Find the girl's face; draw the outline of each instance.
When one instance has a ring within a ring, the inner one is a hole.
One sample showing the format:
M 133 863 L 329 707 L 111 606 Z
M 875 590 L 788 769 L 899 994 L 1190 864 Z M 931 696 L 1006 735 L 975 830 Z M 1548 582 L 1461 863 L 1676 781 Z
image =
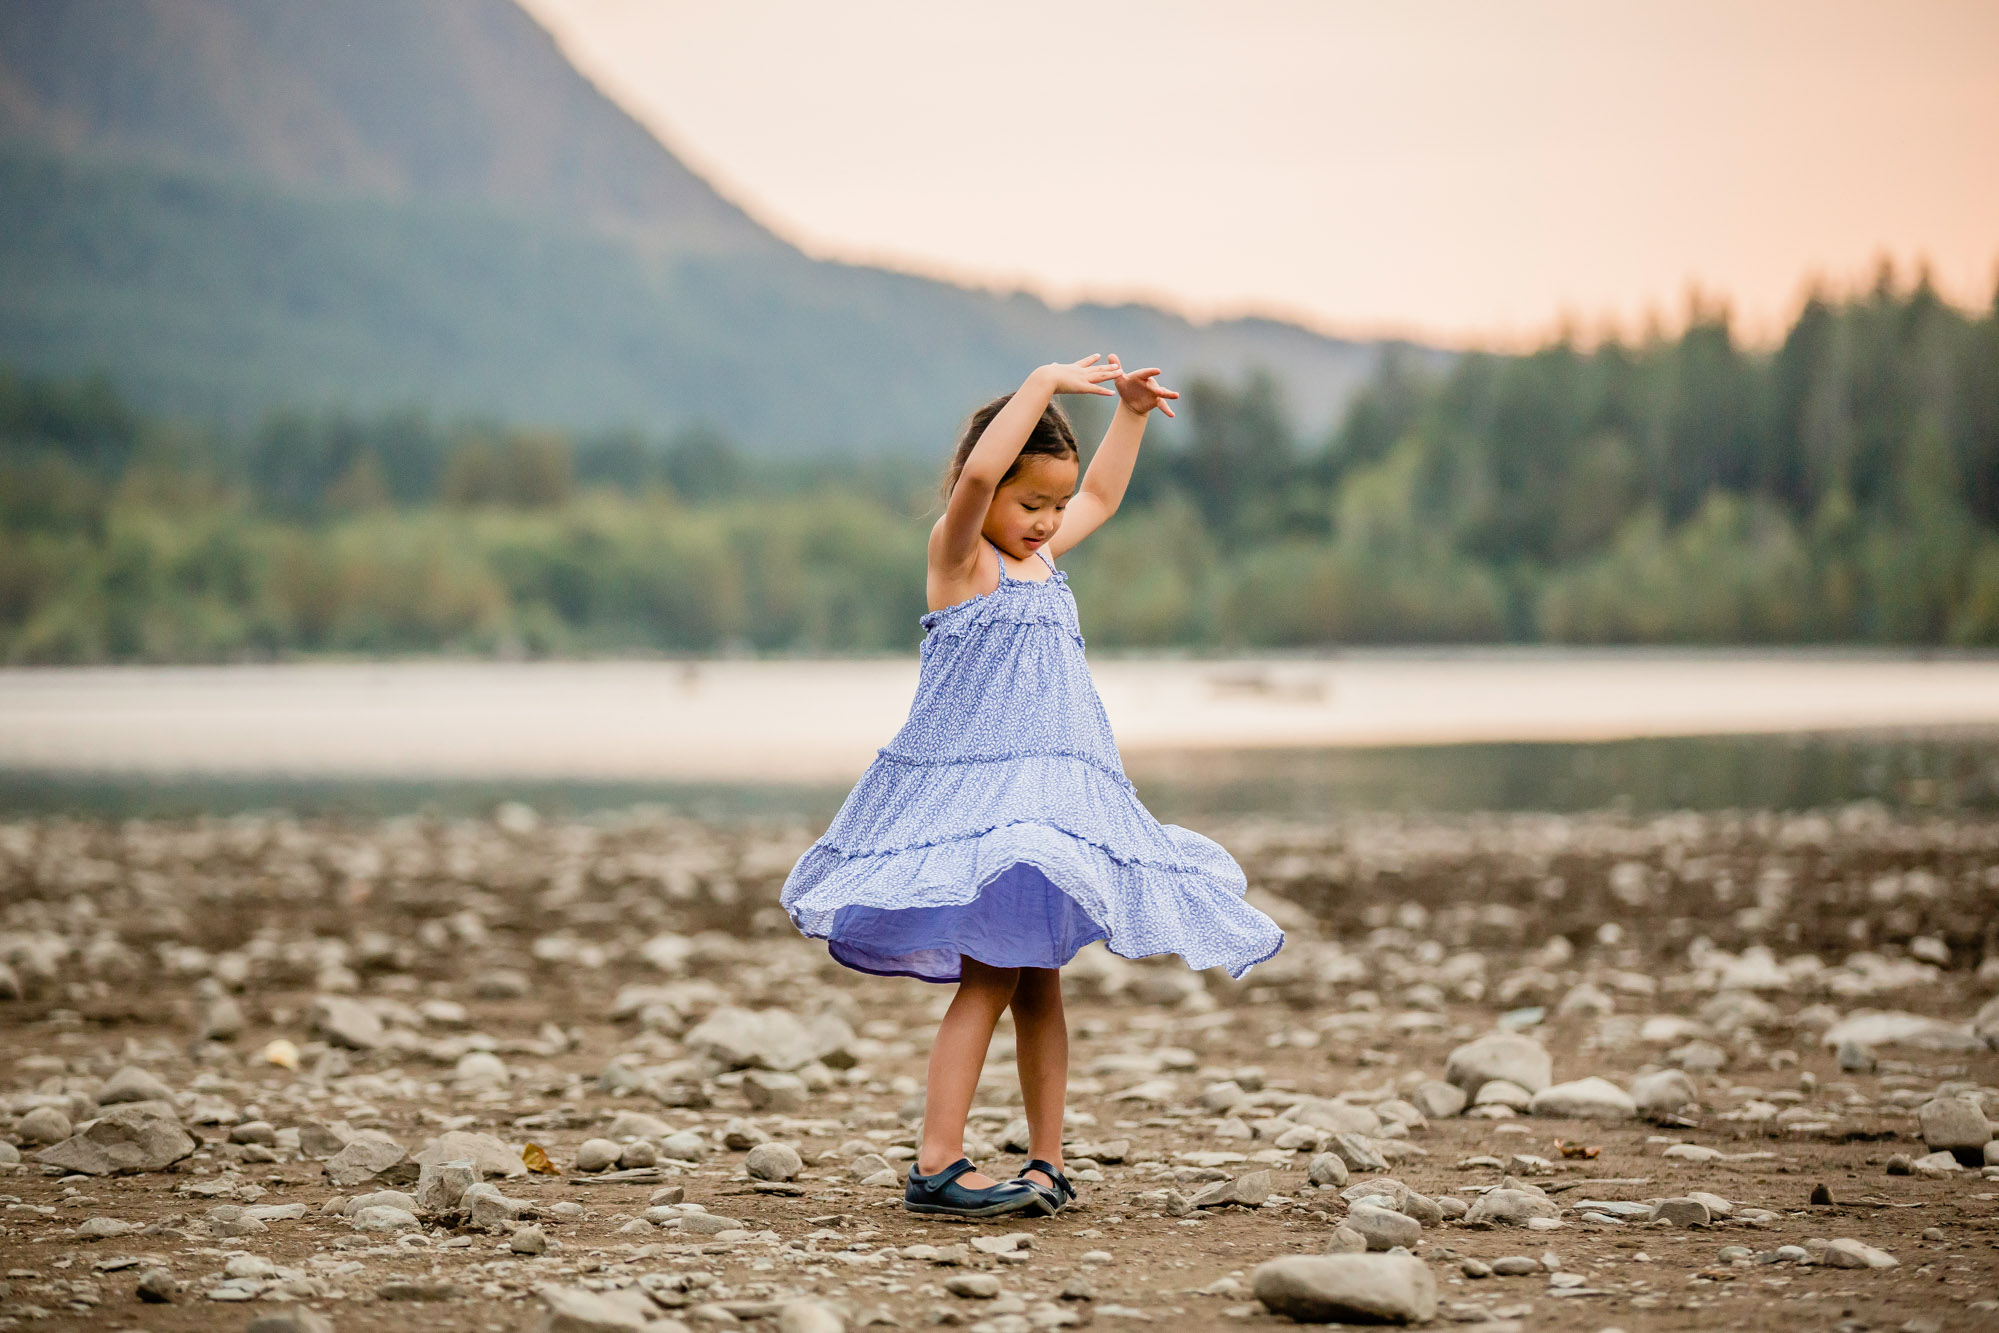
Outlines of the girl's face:
M 1078 481 L 1079 467 L 1077 459 L 1033 454 L 1022 461 L 1014 475 L 997 489 L 983 525 L 983 536 L 1016 560 L 1023 560 L 1044 546 L 1060 528 L 1064 511 Z

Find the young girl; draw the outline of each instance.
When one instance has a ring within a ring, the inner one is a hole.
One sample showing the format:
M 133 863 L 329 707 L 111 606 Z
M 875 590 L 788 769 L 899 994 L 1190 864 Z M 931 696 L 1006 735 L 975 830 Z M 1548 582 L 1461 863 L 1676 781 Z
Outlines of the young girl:
M 1155 368 L 1125 373 L 1115 356 L 1046 365 L 972 416 L 950 466 L 947 509 L 930 534 L 920 684 L 907 722 L 862 777 L 827 831 L 790 871 L 781 901 L 802 933 L 827 940 L 833 958 L 860 971 L 958 984 L 930 1056 L 922 1141 L 906 1182 L 907 1209 L 972 1217 L 1062 1210 L 1076 1195 L 1061 1167 L 1068 1037 L 1057 969 L 1093 940 L 1130 959 L 1174 951 L 1196 970 L 1223 965 L 1237 978 L 1281 947 L 1282 931 L 1245 902 L 1243 872 L 1216 842 L 1151 818 L 1128 781 L 1086 666 L 1075 603 L 1052 559 L 1091 535 L 1120 505 L 1152 410 L 1174 415 Z M 978 1174 L 963 1154 L 963 1133 L 993 1029 L 1008 1007 L 1014 1014 L 1019 1074 L 1031 1140 L 1028 1165 L 1010 1182 Z M 1077 442 L 1054 394 L 1116 395 L 1121 401 L 1079 491 Z

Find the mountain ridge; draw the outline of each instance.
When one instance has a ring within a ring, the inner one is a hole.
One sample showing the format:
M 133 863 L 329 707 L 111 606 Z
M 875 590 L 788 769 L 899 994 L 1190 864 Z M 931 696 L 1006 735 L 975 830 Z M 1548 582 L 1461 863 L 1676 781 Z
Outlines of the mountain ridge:
M 146 405 L 234 417 L 289 406 L 427 406 L 440 412 L 661 430 L 706 419 L 759 450 L 931 449 L 977 401 L 1010 387 L 1028 365 L 1079 350 L 1112 350 L 1192 373 L 1235 377 L 1265 366 L 1281 379 L 1309 429 L 1321 429 L 1378 362 L 1383 344 L 1345 341 L 1259 315 L 1200 324 L 1143 303 L 1084 303 L 1060 310 L 1027 293 L 993 293 L 886 268 L 810 258 L 723 196 L 573 66 L 550 34 L 511 0 L 97 0 L 0 0 L 0 361 L 50 374 L 104 369 Z

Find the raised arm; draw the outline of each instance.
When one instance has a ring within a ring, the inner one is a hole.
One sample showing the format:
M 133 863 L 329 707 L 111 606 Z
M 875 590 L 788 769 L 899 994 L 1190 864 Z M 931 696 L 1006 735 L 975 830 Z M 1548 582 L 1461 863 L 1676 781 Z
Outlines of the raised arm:
M 1120 373 L 1115 383 L 1120 400 L 1111 424 L 1094 455 L 1080 487 L 1067 508 L 1060 528 L 1048 544 L 1054 556 L 1073 548 L 1103 524 L 1118 509 L 1128 485 L 1150 413 L 1156 409 L 1171 417 L 1175 415 L 1168 402 L 1179 397 L 1177 392 L 1157 385 L 1158 368 L 1148 368 L 1128 374 Z
M 1121 374 L 1115 359 L 1099 364 L 1101 356 L 1092 355 L 1073 363 L 1051 363 L 1033 371 L 976 441 L 952 488 L 944 516 L 933 530 L 928 551 L 931 576 L 947 588 L 969 577 L 976 565 L 981 532 L 995 492 L 1055 393 L 1113 394 L 1103 383 Z

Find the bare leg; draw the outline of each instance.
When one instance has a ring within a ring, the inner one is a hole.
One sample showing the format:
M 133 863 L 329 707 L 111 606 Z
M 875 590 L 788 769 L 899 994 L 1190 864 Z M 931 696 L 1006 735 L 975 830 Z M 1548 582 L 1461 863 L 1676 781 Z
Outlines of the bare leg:
M 917 1171 L 929 1176 L 963 1156 L 963 1135 L 993 1031 L 1012 998 L 1022 973 L 1019 969 L 990 967 L 968 957 L 963 959 L 960 983 L 938 1031 L 929 1063 L 923 1131 L 917 1158 Z M 957 1178 L 966 1188 L 984 1188 L 998 1182 L 975 1171 Z
M 1068 1063 L 1068 1041 L 1059 970 L 1023 967 L 1011 1001 L 1017 1045 L 1017 1062 L 1030 1136 L 1030 1157 L 1063 1169 L 1062 1145 Z M 1028 1174 L 1028 1180 L 1051 1186 L 1055 1183 L 1037 1170 Z

